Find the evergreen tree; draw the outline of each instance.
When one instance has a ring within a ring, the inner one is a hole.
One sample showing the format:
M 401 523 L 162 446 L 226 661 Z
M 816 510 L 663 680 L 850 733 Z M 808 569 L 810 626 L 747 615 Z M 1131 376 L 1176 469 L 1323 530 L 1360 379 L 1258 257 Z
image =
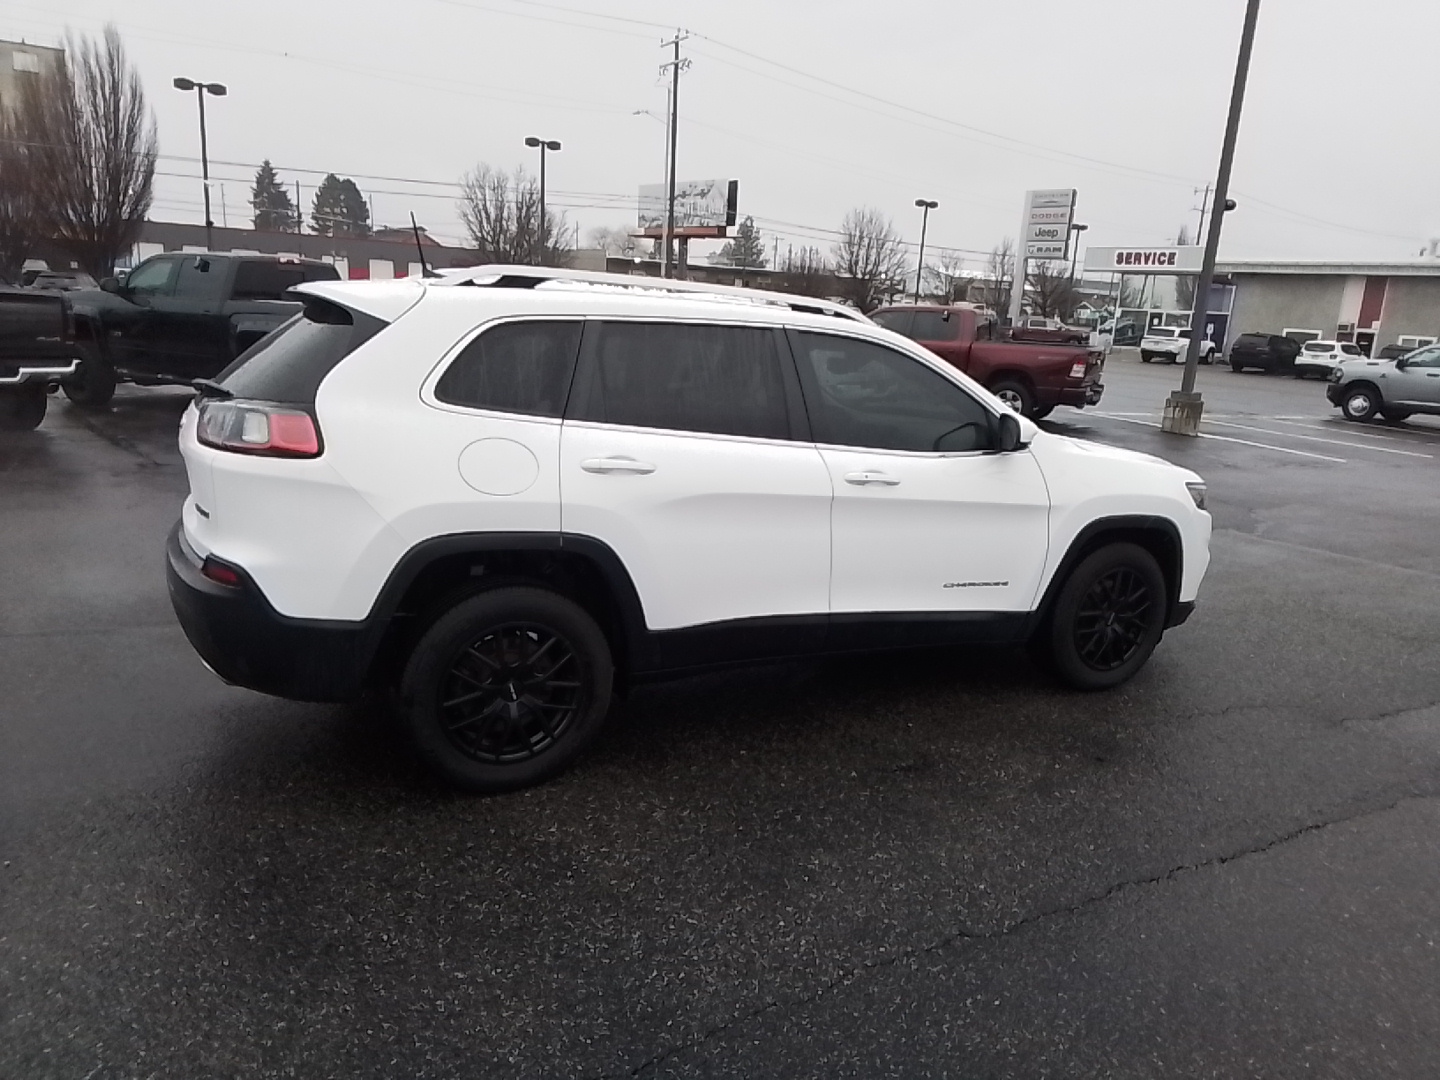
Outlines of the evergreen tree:
M 352 179 L 341 180 L 334 174 L 327 174 L 317 190 L 312 206 L 311 217 L 311 230 L 318 235 L 345 237 L 362 237 L 369 234 L 369 211 L 365 199 Z
M 747 216 L 737 228 L 734 239 L 722 248 L 721 257 L 731 265 L 746 268 L 765 268 L 767 264 L 764 248 L 764 240 L 754 223 L 753 217 Z
M 268 231 L 294 231 L 297 224 L 296 209 L 286 187 L 280 182 L 274 169 L 269 160 L 265 159 L 257 171 L 252 191 L 251 203 L 254 213 L 253 222 L 255 230 Z

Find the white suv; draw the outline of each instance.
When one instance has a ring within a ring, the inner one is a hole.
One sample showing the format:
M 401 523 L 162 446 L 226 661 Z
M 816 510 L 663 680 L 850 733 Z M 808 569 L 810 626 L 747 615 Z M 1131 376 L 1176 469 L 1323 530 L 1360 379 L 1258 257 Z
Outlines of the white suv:
M 1165 630 L 1188 617 L 1207 564 L 1211 524 L 1198 476 L 1152 457 L 1045 433 L 925 349 L 837 304 L 778 294 L 542 268 L 484 267 L 432 280 L 304 284 L 305 311 L 200 387 L 179 434 L 192 491 L 168 543 L 168 577 L 175 610 L 195 649 L 222 679 L 288 698 L 338 702 L 374 686 L 392 689 L 420 757 L 454 784 L 474 790 L 508 790 L 554 775 L 596 736 L 616 686 L 711 665 L 856 650 L 968 642 L 1032 643 L 1069 685 L 1093 690 L 1124 682 L 1145 662 Z

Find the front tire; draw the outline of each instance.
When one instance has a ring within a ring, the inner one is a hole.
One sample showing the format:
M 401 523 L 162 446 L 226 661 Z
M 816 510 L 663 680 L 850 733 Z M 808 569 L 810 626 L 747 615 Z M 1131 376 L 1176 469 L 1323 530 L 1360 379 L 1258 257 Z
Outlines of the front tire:
M 0 390 L 0 431 L 33 431 L 42 423 L 48 409 L 48 389 L 44 383 L 26 383 Z
M 1164 577 L 1154 557 L 1141 546 L 1115 542 L 1087 555 L 1067 578 L 1056 599 L 1048 625 L 1048 655 L 1056 675 L 1069 686 L 1084 690 L 1108 689 L 1127 681 L 1143 666 L 1162 637 L 1167 613 L 1167 591 Z
M 566 769 L 597 737 L 610 704 L 614 670 L 609 643 L 592 617 L 575 603 L 553 592 L 532 587 L 504 587 L 468 596 L 438 618 L 415 645 L 399 682 L 402 719 L 420 759 L 435 773 L 455 787 L 482 793 L 509 791 L 548 780 Z
M 1342 415 L 1348 420 L 1356 422 L 1364 422 L 1372 420 L 1380 410 L 1381 402 L 1377 391 L 1365 386 L 1358 386 L 1346 391 L 1341 402 Z
M 1001 380 L 990 388 L 992 393 L 1015 412 L 1028 418 L 1033 418 L 1034 404 L 1034 397 L 1028 386 L 1016 380 Z

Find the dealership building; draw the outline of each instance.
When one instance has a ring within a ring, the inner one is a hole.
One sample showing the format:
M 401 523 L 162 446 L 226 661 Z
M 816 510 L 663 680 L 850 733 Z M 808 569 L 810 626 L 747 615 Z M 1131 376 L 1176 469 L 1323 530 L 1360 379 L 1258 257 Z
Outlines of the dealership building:
M 1417 346 L 1440 340 L 1440 258 L 1379 262 L 1346 262 L 1323 260 L 1225 259 L 1219 259 L 1207 307 L 1206 337 L 1227 346 L 1242 332 L 1280 333 L 1301 340 L 1319 338 L 1353 342 L 1371 356 L 1387 345 Z M 1109 309 L 1118 309 L 1117 326 L 1130 323 L 1143 328 L 1188 325 L 1191 303 L 1183 284 L 1200 270 L 1202 250 L 1199 246 L 1159 248 L 1093 248 L 1086 252 L 1085 266 L 1088 273 L 1109 273 L 1114 287 Z

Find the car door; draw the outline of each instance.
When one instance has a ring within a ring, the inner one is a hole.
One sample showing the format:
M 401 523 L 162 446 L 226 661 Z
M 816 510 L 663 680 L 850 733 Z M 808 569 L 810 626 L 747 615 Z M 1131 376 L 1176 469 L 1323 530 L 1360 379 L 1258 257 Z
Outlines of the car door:
M 788 617 L 806 640 L 823 637 L 830 577 L 830 478 L 820 454 L 807 438 L 799 392 L 780 330 L 767 326 L 613 320 L 589 320 L 561 440 L 561 493 L 563 534 L 598 539 L 616 553 L 634 581 L 649 630 L 666 631 L 709 626 L 758 617 Z
M 129 274 L 117 295 L 117 301 L 103 309 L 101 316 L 107 355 L 119 368 L 140 373 L 154 373 L 162 368 L 166 351 L 162 332 L 163 321 L 157 318 L 155 304 L 172 296 L 180 255 L 160 255 L 144 261 Z
M 868 340 L 838 333 L 792 330 L 790 334 L 812 428 L 833 485 L 831 609 L 837 624 L 875 614 L 955 616 L 954 625 L 979 625 L 982 613 L 1027 613 L 1034 605 L 1048 548 L 1049 497 L 1041 470 L 1028 450 L 992 453 L 996 412 L 972 393 L 920 358 Z
M 1432 346 L 1411 354 L 1404 359 L 1404 367 L 1384 374 L 1382 394 L 1386 400 L 1398 403 L 1413 404 L 1431 408 L 1440 405 L 1440 346 Z

